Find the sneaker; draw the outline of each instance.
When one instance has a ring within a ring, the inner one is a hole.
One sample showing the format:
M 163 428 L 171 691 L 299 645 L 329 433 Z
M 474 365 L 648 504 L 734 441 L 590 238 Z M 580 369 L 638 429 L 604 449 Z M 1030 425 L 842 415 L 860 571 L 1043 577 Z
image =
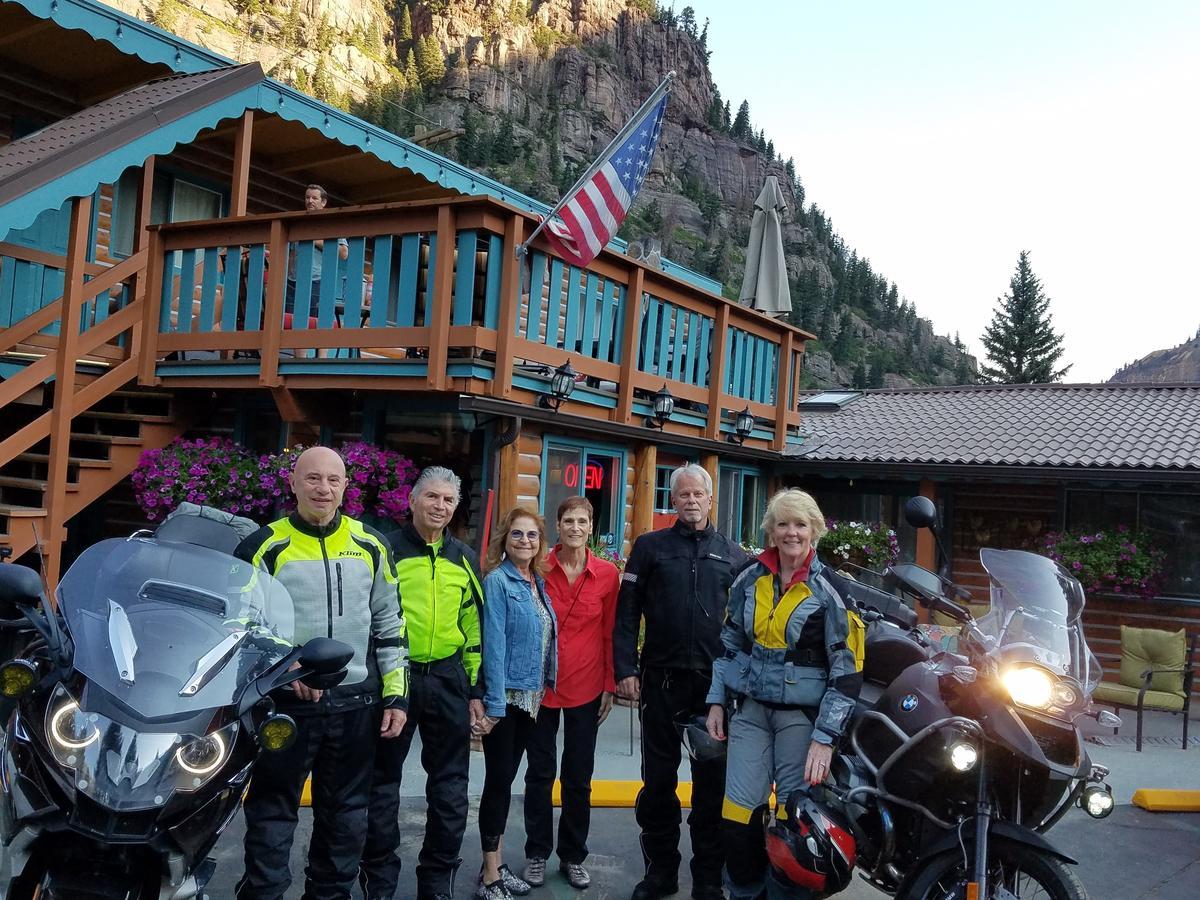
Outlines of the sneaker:
M 562 862 L 560 865 L 560 870 L 570 885 L 574 888 L 580 890 L 587 889 L 590 885 L 590 875 L 581 863 L 576 863 Z
M 534 888 L 543 887 L 545 880 L 546 858 L 534 857 L 528 860 L 522 874 L 522 879 Z
M 511 896 L 505 886 L 502 878 L 488 884 L 483 883 L 482 879 L 473 895 L 476 900 L 511 900 Z
M 499 866 L 499 870 L 504 887 L 511 896 L 523 896 L 529 894 L 532 889 L 531 884 L 512 873 L 507 864 Z

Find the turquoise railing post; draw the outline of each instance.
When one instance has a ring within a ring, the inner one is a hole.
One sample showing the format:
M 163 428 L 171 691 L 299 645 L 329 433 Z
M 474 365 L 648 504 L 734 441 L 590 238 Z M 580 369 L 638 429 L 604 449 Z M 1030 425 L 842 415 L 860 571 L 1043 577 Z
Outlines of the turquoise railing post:
M 475 272 L 476 259 L 477 232 L 471 228 L 457 233 L 457 246 L 451 320 L 453 326 L 470 326 L 473 322 Z

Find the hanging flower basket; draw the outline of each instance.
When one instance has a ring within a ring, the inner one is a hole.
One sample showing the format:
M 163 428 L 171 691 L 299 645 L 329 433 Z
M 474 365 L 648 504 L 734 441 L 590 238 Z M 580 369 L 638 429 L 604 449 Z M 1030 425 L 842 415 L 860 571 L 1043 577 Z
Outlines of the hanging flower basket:
M 1150 598 L 1158 594 L 1162 585 L 1164 553 L 1153 545 L 1149 538 L 1122 525 L 1115 529 L 1092 532 L 1062 532 L 1046 534 L 1043 539 L 1043 549 L 1047 556 L 1060 563 L 1079 580 L 1087 593 L 1102 593 Z
M 303 447 L 294 447 L 272 454 L 255 454 L 225 438 L 202 438 L 191 440 L 178 439 L 164 448 L 144 451 L 132 476 L 135 498 L 150 523 L 160 522 L 183 501 L 206 505 L 261 521 L 296 508 L 288 480 Z M 347 485 L 341 510 L 348 516 L 373 518 L 381 522 L 402 522 L 408 514 L 410 492 L 418 472 L 413 462 L 400 453 L 361 442 L 349 442 L 338 448 L 347 466 Z
M 820 540 L 818 552 L 823 561 L 835 568 L 847 563 L 869 569 L 880 570 L 894 562 L 900 556 L 897 536 L 893 530 L 878 522 L 866 522 L 827 520 L 828 531 Z

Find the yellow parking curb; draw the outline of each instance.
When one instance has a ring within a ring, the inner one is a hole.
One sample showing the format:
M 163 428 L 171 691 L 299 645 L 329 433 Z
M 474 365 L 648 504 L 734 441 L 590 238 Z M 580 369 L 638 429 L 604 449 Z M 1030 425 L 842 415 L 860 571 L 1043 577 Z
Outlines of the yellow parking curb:
M 1144 789 L 1139 789 L 1134 792 L 1132 800 L 1133 804 L 1149 811 L 1156 812 L 1200 812 L 1200 790 Z
M 592 808 L 632 808 L 642 785 L 641 781 L 593 780 L 591 802 Z M 678 785 L 677 795 L 683 808 L 691 808 L 691 783 L 683 782 Z M 311 778 L 305 784 L 302 792 L 301 807 L 311 806 Z M 552 798 L 555 806 L 561 805 L 561 785 L 557 779 L 553 785 Z

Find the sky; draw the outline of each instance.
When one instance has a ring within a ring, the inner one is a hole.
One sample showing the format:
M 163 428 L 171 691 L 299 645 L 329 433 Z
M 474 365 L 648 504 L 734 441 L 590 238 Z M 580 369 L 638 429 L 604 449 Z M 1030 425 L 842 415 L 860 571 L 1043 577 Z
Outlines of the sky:
M 746 98 L 755 128 L 763 128 L 784 159 L 793 156 L 809 202 L 822 207 L 845 242 L 894 283 L 940 334 L 958 335 L 981 358 L 980 337 L 1014 271 L 1020 250 L 1026 250 L 1050 300 L 1055 328 L 1065 336 L 1066 382 L 1104 382 L 1123 364 L 1194 337 L 1200 327 L 1200 281 L 1191 272 L 1200 238 L 1200 3 L 1188 0 L 934 2 L 930 0 L 741 0 L 675 0 L 676 12 L 691 4 L 701 25 L 708 18 L 712 76 L 733 110 Z

